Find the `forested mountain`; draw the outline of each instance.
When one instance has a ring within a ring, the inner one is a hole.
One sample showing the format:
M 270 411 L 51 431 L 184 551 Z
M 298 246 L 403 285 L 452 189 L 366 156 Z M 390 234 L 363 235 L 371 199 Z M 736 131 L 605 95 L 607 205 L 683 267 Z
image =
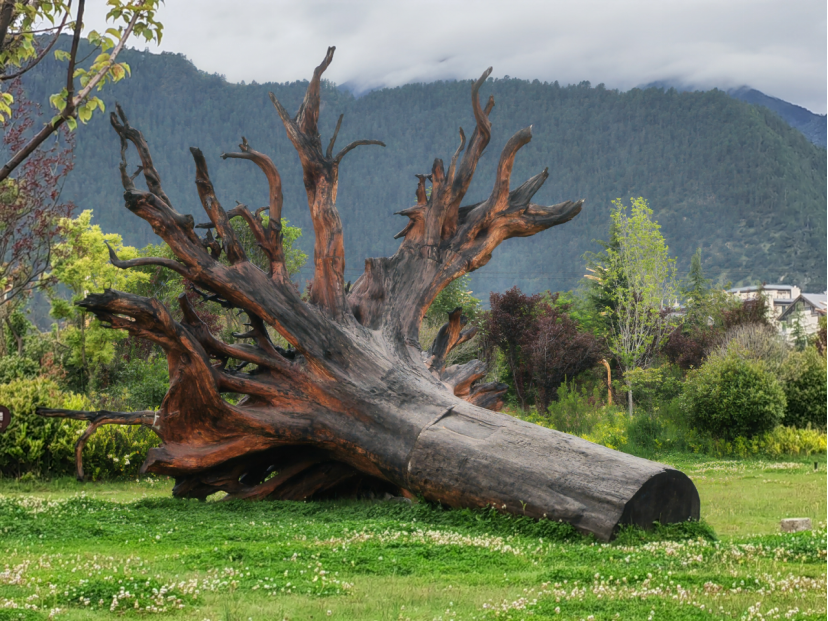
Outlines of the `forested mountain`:
M 809 141 L 819 146 L 826 147 L 827 138 L 826 131 L 826 114 L 815 114 L 804 108 L 774 97 L 769 96 L 755 89 L 747 87 L 728 90 L 728 94 L 745 102 L 762 106 L 771 109 L 790 125 L 803 133 Z
M 534 237 L 505 243 L 486 267 L 473 275 L 473 287 L 480 296 L 518 284 L 525 291 L 571 289 L 584 272 L 582 254 L 607 235 L 611 199 L 641 195 L 649 201 L 683 273 L 696 247 L 702 247 L 706 275 L 736 285 L 760 281 L 795 283 L 808 290 L 823 290 L 826 278 L 826 150 L 813 145 L 770 110 L 740 101 L 720 91 L 698 92 L 652 89 L 620 92 L 585 83 L 569 86 L 511 79 L 488 80 L 482 96 L 494 95 L 493 136 L 466 201 L 472 204 L 489 194 L 500 149 L 513 131 L 533 124 L 534 140 L 518 153 L 513 179 L 518 183 L 549 166 L 549 180 L 534 200 L 548 204 L 583 197 L 586 207 L 574 221 Z M 267 183 L 257 168 L 244 161 L 219 159 L 246 135 L 253 148 L 271 154 L 282 175 L 285 195 L 284 217 L 305 230 L 304 249 L 312 252 L 312 232 L 299 162 L 267 94 L 271 90 L 291 112 L 296 111 L 307 84 L 234 84 L 200 71 L 181 55 L 126 51 L 122 57 L 132 67 L 132 77 L 103 91 L 108 113 L 119 100 L 133 124 L 144 132 L 174 208 L 205 221 L 194 186 L 194 166 L 188 147 L 197 145 L 205 153 L 220 201 L 229 208 L 237 200 L 255 207 L 266 204 Z M 326 82 L 320 126 L 324 142 L 331 134 L 339 114 L 346 113 L 337 144 L 365 138 L 384 140 L 387 147 L 361 147 L 347 156 L 341 167 L 338 203 L 345 230 L 348 279 L 357 279 L 366 257 L 392 254 L 399 244 L 391 238 L 406 222 L 394 213 L 415 203 L 416 173 L 429 173 L 435 156 L 448 162 L 458 143 L 458 128 L 473 129 L 469 81 L 409 85 L 375 91 L 358 99 Z M 154 239 L 148 226 L 123 208 L 118 170 L 119 144 L 106 115 L 97 115 L 77 132 L 76 166 L 63 191 L 82 209 L 93 209 L 104 230 L 122 232 L 127 243 L 140 246 Z M 32 98 L 43 102 L 63 82 L 57 64 L 44 63 L 28 75 L 27 86 Z
M 826 114 L 816 114 L 802 107 L 769 95 L 744 85 L 743 87 L 727 89 L 727 94 L 742 101 L 767 108 L 779 115 L 787 124 L 798 130 L 812 143 L 818 146 L 825 147 L 828 140 L 826 133 Z M 655 81 L 641 86 L 642 89 L 655 88 L 666 90 L 673 88 L 681 92 L 698 91 L 706 90 L 690 85 L 667 81 Z

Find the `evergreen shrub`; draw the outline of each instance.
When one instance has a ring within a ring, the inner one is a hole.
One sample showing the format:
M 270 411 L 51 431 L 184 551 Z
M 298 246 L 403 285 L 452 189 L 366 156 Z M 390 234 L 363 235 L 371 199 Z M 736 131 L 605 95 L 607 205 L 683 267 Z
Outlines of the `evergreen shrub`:
M 557 400 L 550 403 L 547 410 L 549 421 L 554 429 L 577 435 L 583 435 L 588 433 L 606 417 L 601 403 L 605 398 L 598 386 L 593 387 L 592 393 L 585 387 L 578 388 L 574 381 L 570 383 L 563 382 L 557 389 Z
M 6 356 L 0 358 L 0 384 L 6 384 L 17 379 L 26 379 L 36 377 L 40 371 L 40 367 L 37 362 L 28 358 L 14 355 Z
M 828 384 L 826 380 L 826 358 L 817 351 L 816 347 L 807 347 L 803 352 L 792 352 L 782 366 L 781 373 L 787 404 L 784 420 L 784 425 L 802 428 L 809 426 L 825 429 L 828 415 Z
M 785 414 L 786 400 L 782 387 L 774 375 L 767 370 L 763 362 L 739 355 L 733 350 L 723 355 L 711 356 L 702 368 L 689 372 L 682 397 L 682 402 L 689 416 L 690 423 L 698 430 L 726 440 L 731 440 L 739 436 L 749 438 L 771 430 L 781 423 Z
M 93 408 L 89 399 L 82 395 L 62 392 L 54 381 L 41 377 L 29 379 L 19 379 L 0 385 L 0 402 L 11 411 L 11 421 L 5 432 L 0 435 L 0 477 L 18 477 L 27 474 L 43 477 L 73 474 L 74 470 L 74 445 L 86 427 L 86 423 L 72 419 L 39 417 L 35 414 L 38 407 L 86 410 Z M 108 425 L 100 428 L 87 443 L 83 453 L 84 469 L 87 476 L 95 479 L 137 474 L 147 450 L 158 443 L 157 437 L 145 428 Z

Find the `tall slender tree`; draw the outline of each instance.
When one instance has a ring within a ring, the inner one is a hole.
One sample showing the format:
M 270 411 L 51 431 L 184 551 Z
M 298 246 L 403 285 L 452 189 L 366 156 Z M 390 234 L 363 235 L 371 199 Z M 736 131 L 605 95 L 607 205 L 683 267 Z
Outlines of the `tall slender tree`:
M 677 299 L 678 289 L 675 278 L 675 260 L 671 258 L 658 224 L 652 217 L 652 211 L 644 198 L 632 198 L 630 212 L 619 198 L 614 201 L 615 209 L 612 215 L 617 245 L 607 247 L 607 260 L 601 271 L 601 278 L 610 302 L 604 310 L 611 317 L 608 345 L 625 374 L 633 369 L 648 366 L 675 324 L 671 311 Z M 627 381 L 629 415 L 633 415 L 632 385 Z

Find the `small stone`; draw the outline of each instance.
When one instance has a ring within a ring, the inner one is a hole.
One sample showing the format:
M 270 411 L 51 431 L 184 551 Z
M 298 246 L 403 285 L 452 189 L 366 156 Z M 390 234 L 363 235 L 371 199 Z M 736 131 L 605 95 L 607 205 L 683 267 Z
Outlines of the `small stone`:
M 811 518 L 788 518 L 781 520 L 780 525 L 782 531 L 790 533 L 811 530 L 812 528 Z
M 404 497 L 393 497 L 393 496 L 387 499 L 389 502 L 400 503 L 408 504 L 412 504 L 412 500 L 408 498 Z

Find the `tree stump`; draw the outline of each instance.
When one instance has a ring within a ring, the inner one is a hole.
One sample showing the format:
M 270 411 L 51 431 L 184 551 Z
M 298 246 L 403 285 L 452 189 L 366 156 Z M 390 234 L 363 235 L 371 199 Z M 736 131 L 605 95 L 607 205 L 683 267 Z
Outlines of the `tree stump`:
M 456 278 L 484 266 L 502 240 L 532 235 L 571 220 L 581 211 L 583 200 L 543 207 L 530 201 L 549 175 L 546 169 L 513 190 L 509 181 L 516 152 L 532 139 L 531 127 L 519 131 L 504 145 L 490 196 L 481 203 L 462 205 L 480 156 L 490 140 L 493 97 L 481 106 L 479 94 L 491 67 L 471 87 L 471 101 L 475 127 L 468 141 L 461 128 L 459 145 L 447 168 L 436 158 L 429 174 L 417 175 L 416 204 L 398 213 L 408 218 L 399 248 L 392 258 L 367 258 L 363 275 L 350 287 L 344 280 L 343 227 L 335 205 L 339 168 L 344 156 L 357 146 L 383 144 L 369 139 L 351 143 L 334 155 L 337 130 L 324 151 L 317 128 L 321 76 L 333 59 L 333 46 L 315 71 L 297 115 L 292 117 L 271 93 L 272 102 L 301 161 L 315 235 L 314 278 L 306 301 L 287 275 L 281 238 L 282 195 L 280 174 L 270 159 L 243 140 L 239 151 L 221 157 L 248 160 L 261 169 L 269 185 L 269 206 L 252 213 L 243 204 L 225 212 L 217 199 L 202 152 L 193 148 L 196 188 L 210 222 L 196 227 L 192 217 L 177 212 L 165 192 L 144 138 L 119 107 L 110 120 L 121 141 L 121 175 L 127 209 L 150 223 L 178 259 L 144 258 L 122 261 L 111 251 L 112 263 L 123 268 L 152 264 L 174 270 L 222 304 L 246 313 L 249 329 L 234 344 L 221 341 L 210 332 L 184 295 L 179 298 L 182 319 L 178 322 L 159 301 L 109 289 L 78 302 L 107 325 L 158 344 L 167 354 L 171 384 L 159 412 L 79 412 L 40 409 L 40 415 L 88 419 L 91 429 L 78 441 L 78 466 L 84 442 L 100 424 L 144 424 L 157 433 L 163 444 L 150 450 L 141 470 L 175 477 L 174 496 L 202 498 L 222 490 L 231 498 L 305 499 L 378 493 L 413 494 L 454 507 L 493 507 L 506 512 L 569 522 L 581 531 L 608 541 L 620 524 L 653 525 L 699 518 L 699 497 L 691 480 L 679 471 L 499 413 L 506 385 L 480 382 L 487 367 L 480 361 L 445 367 L 450 349 L 472 337 L 459 309 L 451 314 L 430 348 L 423 353 L 418 338 L 423 315 L 440 291 Z M 267 273 L 250 263 L 229 222 L 235 217 L 243 218 L 270 261 Z M 128 144 L 137 149 L 147 190 L 139 190 L 125 168 Z M 273 346 L 268 326 L 288 340 L 288 350 Z M 223 399 L 223 392 L 245 395 L 237 404 Z

